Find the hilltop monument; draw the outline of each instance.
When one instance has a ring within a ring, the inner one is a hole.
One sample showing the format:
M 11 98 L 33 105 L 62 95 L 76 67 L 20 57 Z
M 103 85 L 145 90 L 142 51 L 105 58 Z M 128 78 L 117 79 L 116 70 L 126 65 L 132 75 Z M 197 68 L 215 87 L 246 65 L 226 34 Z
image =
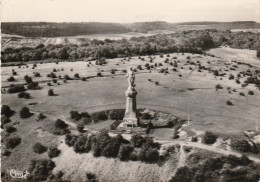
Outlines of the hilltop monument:
M 125 115 L 123 119 L 123 124 L 122 122 L 123 127 L 138 127 L 139 125 L 139 121 L 137 113 L 137 109 L 136 98 L 137 92 L 134 87 L 136 86 L 135 83 L 135 74 L 131 67 L 130 67 L 127 73 L 126 77 L 128 80 L 128 88 L 125 93 L 126 99 L 126 106 Z

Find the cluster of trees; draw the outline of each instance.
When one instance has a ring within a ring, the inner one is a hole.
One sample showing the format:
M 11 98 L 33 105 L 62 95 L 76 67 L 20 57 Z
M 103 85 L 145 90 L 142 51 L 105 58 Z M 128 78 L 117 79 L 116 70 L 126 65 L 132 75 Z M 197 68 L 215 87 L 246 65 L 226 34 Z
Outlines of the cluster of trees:
M 179 168 L 175 174 L 170 181 L 173 182 L 181 182 L 185 181 L 200 182 L 205 182 L 210 181 L 215 182 L 220 180 L 227 182 L 239 181 L 243 181 L 258 182 L 260 175 L 260 170 L 259 166 L 255 164 L 244 155 L 241 158 L 231 155 L 226 156 L 208 159 L 202 163 L 194 167 L 188 167 L 186 166 Z
M 192 31 L 187 31 L 171 34 L 162 34 L 145 37 L 133 37 L 129 40 L 124 39 L 118 40 L 113 40 L 105 39 L 104 41 L 100 40 L 85 40 L 85 45 L 72 45 L 68 46 L 60 45 L 49 45 L 45 46 L 41 44 L 33 48 L 31 47 L 25 47 L 14 49 L 8 48 L 2 51 L 2 62 L 25 62 L 33 60 L 58 59 L 63 60 L 74 60 L 86 58 L 95 59 L 112 58 L 132 56 L 179 52 L 200 53 L 204 50 L 222 45 L 227 45 L 236 48 L 259 49 L 260 45 L 259 46 L 260 39 L 257 33 L 242 33 L 244 32 L 233 33 L 229 31 L 203 30 L 194 30 Z
M 97 157 L 102 156 L 107 157 L 118 158 L 123 161 L 128 160 L 138 160 L 151 163 L 157 162 L 159 159 L 159 153 L 158 151 L 160 147 L 159 143 L 154 143 L 151 138 L 142 137 L 141 135 L 133 135 L 130 142 L 126 140 L 120 135 L 114 137 L 110 137 L 107 131 L 104 130 L 99 133 L 94 135 L 82 135 L 84 134 L 79 135 L 67 134 L 65 139 L 65 143 L 69 146 L 73 147 L 75 152 L 80 153 L 86 153 L 92 151 L 94 156 Z
M 215 42 L 213 40 L 211 35 L 206 31 L 201 31 L 197 35 L 181 34 L 161 35 L 157 35 L 146 37 L 134 37 L 129 40 L 124 39 L 118 40 L 113 40 L 105 39 L 104 41 L 100 40 L 86 40 L 85 44 L 80 46 L 76 45 L 65 46 L 63 45 L 49 45 L 45 46 L 41 44 L 33 48 L 31 47 L 24 47 L 15 49 L 9 48 L 5 49 L 2 53 L 2 62 L 25 62 L 33 60 L 58 59 L 63 60 L 71 59 L 74 60 L 85 58 L 92 58 L 96 59 L 109 58 L 113 58 L 130 56 L 141 55 L 149 55 L 163 53 L 181 52 L 202 53 L 202 50 L 210 48 L 215 46 Z M 175 38 L 180 39 L 177 44 Z

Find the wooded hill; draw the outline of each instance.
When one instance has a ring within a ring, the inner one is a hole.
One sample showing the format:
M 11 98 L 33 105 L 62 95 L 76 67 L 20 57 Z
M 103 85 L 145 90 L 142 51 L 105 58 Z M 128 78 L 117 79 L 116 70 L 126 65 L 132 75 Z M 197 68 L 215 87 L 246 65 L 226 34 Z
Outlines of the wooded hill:
M 114 23 L 101 23 L 97 22 L 81 23 L 61 23 L 39 22 L 6 22 L 1 24 L 2 28 L 2 33 L 7 34 L 18 35 L 28 37 L 49 37 L 72 36 L 82 35 L 97 34 L 120 33 L 135 32 L 139 32 L 146 33 L 150 31 L 161 30 L 183 31 L 187 30 L 198 29 L 219 29 L 223 30 L 232 29 L 248 29 L 252 28 L 255 29 L 260 28 L 260 24 L 253 21 L 226 22 L 197 22 L 175 23 L 169 23 L 162 21 L 156 21 L 152 22 L 148 22 L 128 23 L 124 24 Z

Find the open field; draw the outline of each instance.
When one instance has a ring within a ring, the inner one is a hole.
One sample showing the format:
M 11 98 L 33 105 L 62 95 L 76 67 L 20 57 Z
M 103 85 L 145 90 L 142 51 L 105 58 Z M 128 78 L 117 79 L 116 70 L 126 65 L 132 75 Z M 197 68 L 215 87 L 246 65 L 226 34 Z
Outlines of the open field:
M 193 62 L 200 61 L 202 65 L 210 66 L 213 69 L 221 69 L 225 68 L 226 59 L 216 58 L 206 56 L 186 54 L 183 55 L 171 54 L 169 58 L 176 57 L 180 62 L 177 67 L 178 72 L 172 71 L 173 66 L 163 62 L 166 58 L 160 58 L 157 55 L 153 64 L 162 62 L 163 66 L 151 70 L 150 74 L 148 70 L 138 70 L 136 76 L 137 92 L 138 90 L 137 102 L 139 108 L 148 108 L 171 113 L 182 118 L 187 118 L 188 104 L 190 108 L 190 115 L 192 127 L 201 130 L 209 130 L 212 128 L 220 132 L 237 132 L 248 129 L 254 129 L 257 115 L 257 103 L 259 103 L 259 92 L 252 84 L 244 88 L 233 80 L 228 79 L 229 74 L 237 75 L 239 71 L 247 70 L 249 66 L 243 65 L 239 65 L 237 71 L 229 70 L 222 80 L 205 70 L 199 73 L 194 65 L 185 65 L 187 60 L 186 57 L 190 55 Z M 28 91 L 32 94 L 32 99 L 26 100 L 21 100 L 14 94 L 3 93 L 2 98 L 2 103 L 11 106 L 14 110 L 18 110 L 23 106 L 33 102 L 38 104 L 29 107 L 35 111 L 54 115 L 56 117 L 69 115 L 71 110 L 92 112 L 116 108 L 124 108 L 125 104 L 125 100 L 124 91 L 126 90 L 127 84 L 122 71 L 130 66 L 135 67 L 140 64 L 144 68 L 145 63 L 149 62 L 147 57 L 144 57 L 146 61 L 142 61 L 137 58 L 122 62 L 118 59 L 108 60 L 108 64 L 104 66 L 95 65 L 87 67 L 88 62 L 66 62 L 42 64 L 38 64 L 35 69 L 31 69 L 32 65 L 28 68 L 8 67 L 2 68 L 2 88 L 6 87 L 10 84 L 15 83 L 24 83 L 23 77 L 26 75 L 33 76 L 33 72 L 39 72 L 42 76 L 32 80 L 39 81 L 42 89 Z M 51 72 L 53 68 L 58 69 L 64 68 L 64 71 L 56 72 L 56 75 L 69 75 L 71 78 L 76 72 L 82 77 L 95 76 L 85 82 L 78 80 L 70 80 L 64 84 L 62 80 L 58 80 L 60 85 L 47 86 L 47 81 L 51 82 L 52 78 L 47 78 L 46 75 Z M 19 74 L 13 77 L 18 81 L 12 82 L 5 81 L 10 75 L 13 68 Z M 58 96 L 52 97 L 47 97 L 47 90 L 52 87 Z M 162 68 L 169 68 L 169 74 L 157 73 Z M 105 77 L 95 77 L 97 72 L 104 69 L 102 73 Z M 222 85 L 223 89 L 216 91 L 214 86 L 218 84 Z M 226 105 L 226 100 L 231 100 L 234 105 L 230 106 Z M 247 95 L 248 90 L 253 90 L 255 94 L 251 96 Z M 228 93 L 227 87 L 231 87 L 231 90 L 236 89 L 236 92 Z M 118 69 L 114 75 L 110 74 L 110 69 Z M 244 92 L 246 96 L 240 96 L 238 92 Z M 159 81 L 159 86 L 155 85 L 154 81 Z M 229 62 L 232 66 L 237 63 Z M 190 66 L 195 70 L 188 70 Z M 177 76 L 182 73 L 182 77 Z M 148 81 L 150 78 L 153 82 Z

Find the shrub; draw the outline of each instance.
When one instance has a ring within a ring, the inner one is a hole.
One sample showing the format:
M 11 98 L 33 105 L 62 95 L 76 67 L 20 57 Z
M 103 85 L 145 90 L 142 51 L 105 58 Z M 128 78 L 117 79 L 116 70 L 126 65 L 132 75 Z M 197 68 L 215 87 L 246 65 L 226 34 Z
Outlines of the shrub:
M 121 145 L 121 146 L 118 153 L 118 158 L 122 161 L 128 160 L 130 157 L 131 152 L 134 150 L 134 147 L 130 145 Z
M 141 117 L 141 118 L 146 120 L 151 119 L 151 115 L 148 113 L 143 113 Z
M 83 76 L 82 81 L 86 81 L 86 78 L 84 77 Z
M 234 151 L 235 150 L 242 152 L 253 152 L 253 150 L 251 146 L 246 139 L 236 139 L 232 138 L 231 141 L 231 147 Z
M 260 58 L 260 49 L 258 49 L 257 52 L 257 57 Z
M 234 75 L 230 74 L 229 79 L 230 80 L 234 79 Z
M 12 84 L 9 86 L 8 93 L 16 93 L 25 91 L 25 87 L 22 85 L 16 85 Z
M 39 89 L 39 87 L 38 82 L 30 82 L 32 83 L 28 83 L 27 88 L 33 90 Z
M 57 78 L 56 74 L 52 72 L 46 76 L 52 78 Z
M 15 127 L 11 126 L 6 126 L 5 129 L 7 133 L 11 133 L 16 132 L 17 129 Z
M 34 73 L 35 78 L 36 77 L 40 77 L 41 76 L 39 72 L 35 72 L 37 73 Z
M 240 92 L 239 95 L 244 96 L 246 95 L 242 92 Z
M 30 94 L 25 92 L 20 92 L 18 95 L 19 99 L 20 98 L 30 99 Z
M 249 91 L 248 94 L 249 95 L 254 95 L 254 92 L 253 91 Z
M 84 123 L 80 122 L 82 123 L 78 123 L 77 126 L 77 130 L 80 132 L 84 132 Z
M 239 84 L 240 84 L 240 82 L 237 78 L 236 83 Z
M 123 109 L 119 109 L 115 110 L 112 110 L 109 115 L 110 119 L 115 120 L 122 120 L 123 119 L 125 114 L 125 110 Z
M 21 138 L 17 136 L 13 136 L 15 137 L 7 138 L 6 141 L 6 147 L 12 149 L 19 145 L 21 142 Z
M 44 181 L 51 175 L 53 168 L 54 170 L 55 164 L 53 161 L 45 159 L 38 159 L 36 160 L 32 160 L 30 163 L 29 172 L 30 174 L 28 178 L 28 181 Z
M 48 92 L 48 96 L 54 96 L 54 92 L 53 89 L 49 89 Z
M 111 130 L 115 130 L 122 122 L 122 120 L 116 120 L 111 124 L 110 128 Z
M 15 81 L 14 77 L 12 76 L 7 79 L 8 82 L 12 82 Z
M 88 172 L 86 174 L 86 178 L 90 181 L 91 181 L 95 182 L 96 180 L 95 181 L 96 177 L 95 174 Z
M 103 75 L 101 74 L 103 73 L 99 72 L 98 71 L 97 76 L 101 77 Z
M 91 117 L 94 121 L 95 122 L 99 121 L 100 120 L 107 120 L 108 118 L 107 114 L 104 112 L 96 112 L 98 113 L 93 113 L 91 116 Z
M 83 118 L 83 117 L 86 118 L 90 118 L 89 112 L 88 114 L 87 112 L 78 113 L 78 111 L 71 111 L 70 114 L 72 119 L 75 119 L 77 121 Z
M 159 82 L 157 81 L 155 81 L 155 85 L 159 85 Z
M 159 158 L 159 153 L 157 149 L 149 148 L 145 153 L 145 159 L 147 162 L 151 162 L 152 163 L 153 162 L 157 162 Z
M 1 115 L 6 115 L 4 116 L 9 117 L 13 116 L 14 112 L 15 111 L 12 111 L 8 105 L 2 105 L 1 111 Z
M 165 71 L 165 69 L 163 68 L 159 70 L 159 73 L 164 73 Z
M 64 75 L 64 79 L 67 80 L 71 80 L 71 79 L 68 75 Z
M 14 76 L 18 74 L 16 73 L 18 72 L 14 71 L 12 73 Z
M 25 80 L 27 84 L 32 82 L 32 78 L 27 75 L 25 75 L 24 77 L 24 81 Z
M 10 118 L 4 115 L 1 115 L 1 128 L 3 128 L 5 124 L 10 123 L 11 122 Z
M 140 135 L 139 134 L 135 134 L 134 136 L 133 134 L 130 141 L 133 146 L 136 147 L 140 148 L 146 140 Z
M 25 107 L 23 107 L 20 111 L 20 117 L 23 118 L 29 118 L 32 114 L 30 112 L 29 108 Z
M 216 141 L 218 137 L 218 136 L 210 132 L 206 131 L 202 139 L 202 142 L 206 144 L 214 144 Z
M 51 159 L 52 158 L 59 156 L 60 152 L 61 152 L 57 147 L 51 146 L 48 151 L 48 155 Z
M 84 135 L 80 135 L 80 137 L 79 135 L 75 141 L 74 146 L 74 151 L 78 153 L 85 153 L 90 151 L 91 149 L 91 139 L 90 135 L 89 137 Z
M 34 144 L 33 147 L 33 151 L 36 153 L 41 154 L 47 151 L 47 147 L 46 147 L 40 143 L 38 142 Z
M 226 100 L 226 104 L 229 105 L 233 105 L 233 103 L 232 102 L 228 100 L 227 102 Z
M 64 129 L 68 127 L 68 126 L 63 120 L 57 119 L 55 123 L 55 127 L 60 129 Z
M 103 144 L 102 142 L 100 146 L 101 151 L 101 155 L 107 157 L 113 157 L 113 158 L 117 157 L 118 153 L 120 148 L 121 142 L 122 139 L 117 135 L 117 137 L 115 137 L 108 139 Z M 123 137 L 120 135 L 119 135 L 119 136 Z
M 217 91 L 217 89 L 222 89 L 223 87 L 219 84 L 218 83 L 215 87 Z
M 73 146 L 77 140 L 78 136 L 70 134 L 66 134 L 65 139 L 65 143 L 69 146 Z
M 198 138 L 194 136 L 192 136 L 191 141 L 193 142 L 197 142 L 198 140 Z
M 214 76 L 219 76 L 219 74 L 218 70 L 214 70 L 214 72 L 213 70 Z
M 80 78 L 79 74 L 77 73 L 75 73 L 74 76 L 76 78 Z
M 41 112 L 38 116 L 38 120 L 37 118 L 38 121 L 41 120 L 45 119 L 47 117 L 43 114 Z

